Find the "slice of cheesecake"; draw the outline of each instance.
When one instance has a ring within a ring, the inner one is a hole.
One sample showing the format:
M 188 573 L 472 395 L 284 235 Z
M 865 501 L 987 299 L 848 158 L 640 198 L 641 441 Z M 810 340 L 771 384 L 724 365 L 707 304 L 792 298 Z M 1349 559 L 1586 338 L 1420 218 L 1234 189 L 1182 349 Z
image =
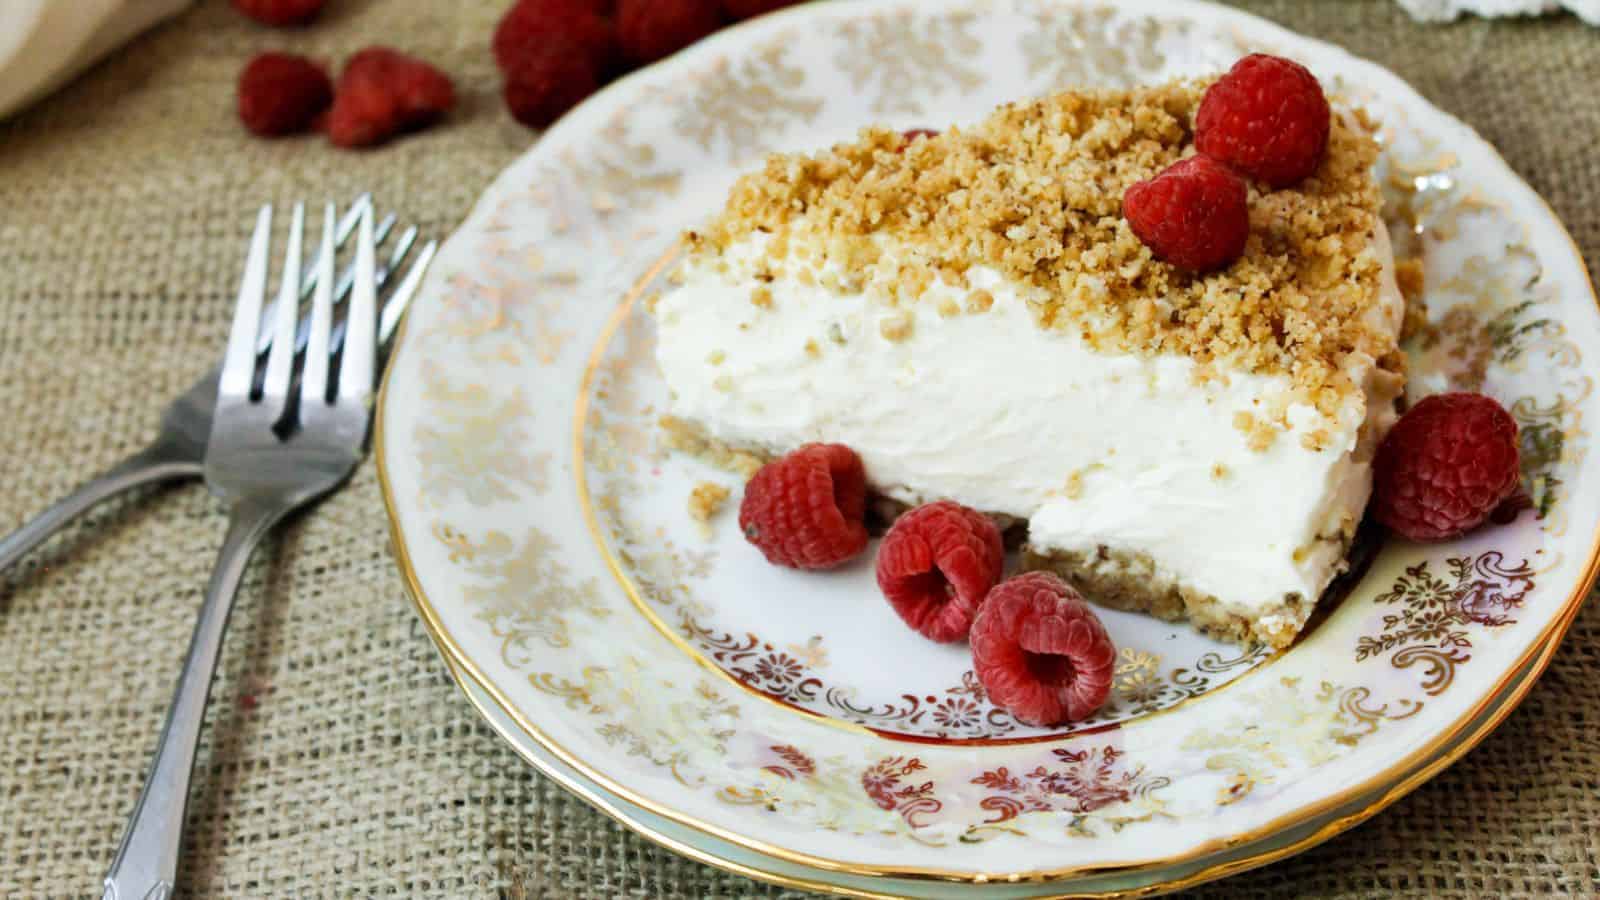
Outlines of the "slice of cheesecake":
M 1120 214 L 1123 190 L 1192 152 L 1192 123 L 1205 83 L 1180 82 L 1147 89 L 1063 94 L 1003 108 L 975 127 L 912 140 L 883 129 L 814 156 L 778 155 L 736 185 L 723 212 L 689 240 L 675 288 L 655 302 L 659 364 L 673 395 L 671 428 L 703 449 L 777 455 L 812 440 L 843 443 L 860 453 L 874 491 L 908 505 L 945 498 L 1029 525 L 1025 560 L 1074 580 L 1092 601 L 1193 623 L 1222 638 L 1284 646 L 1294 638 L 1344 560 L 1370 493 L 1370 458 L 1394 415 L 1404 369 L 1396 341 L 1403 313 L 1372 167 L 1379 150 L 1358 113 L 1335 115 L 1326 158 L 1314 176 L 1289 190 L 1250 189 L 1251 232 L 1243 257 L 1220 271 L 1198 276 L 1155 259 Z

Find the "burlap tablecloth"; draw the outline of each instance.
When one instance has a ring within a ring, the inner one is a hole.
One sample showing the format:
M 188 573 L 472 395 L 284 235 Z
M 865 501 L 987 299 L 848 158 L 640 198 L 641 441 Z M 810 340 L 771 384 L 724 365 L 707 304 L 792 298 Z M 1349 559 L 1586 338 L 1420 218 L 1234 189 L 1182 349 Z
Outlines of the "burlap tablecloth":
M 252 208 L 264 200 L 346 198 L 369 188 L 435 236 L 448 234 L 492 176 L 535 139 L 502 112 L 486 43 L 502 2 L 440 3 L 333 0 L 322 23 L 305 31 L 263 30 L 213 0 L 138 42 L 0 131 L 0 532 L 151 437 L 161 405 L 219 355 Z M 413 613 L 394 570 L 371 463 L 346 490 L 274 538 L 249 572 L 213 698 L 188 830 L 180 888 L 190 896 L 707 897 L 779 896 L 782 891 L 683 860 L 631 834 L 534 772 L 487 729 L 458 694 Z M 108 506 L 0 580 L 0 895 L 96 896 L 153 744 L 224 523 L 216 503 L 196 484 Z M 1529 700 L 1472 755 L 1368 824 L 1301 856 L 1201 890 L 1202 897 L 1586 895 L 1600 883 L 1600 606 L 1591 603 Z M 1276 21 L 1380 61 L 1489 138 L 1562 215 L 1594 269 L 1600 251 L 1600 34 L 1570 20 L 1418 27 L 1388 1 L 1245 3 Z M 395 43 L 445 67 L 461 89 L 462 105 L 448 125 L 364 155 L 337 151 L 318 139 L 260 142 L 245 135 L 232 114 L 234 79 L 247 57 L 266 48 L 289 48 L 336 60 L 371 42 Z

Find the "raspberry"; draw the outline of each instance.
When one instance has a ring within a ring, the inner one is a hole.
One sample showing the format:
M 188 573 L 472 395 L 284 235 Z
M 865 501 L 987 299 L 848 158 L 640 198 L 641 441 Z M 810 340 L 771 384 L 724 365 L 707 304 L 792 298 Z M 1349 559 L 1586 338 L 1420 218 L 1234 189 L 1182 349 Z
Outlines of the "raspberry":
M 308 58 L 291 54 L 268 52 L 255 56 L 240 74 L 237 92 L 238 115 L 248 130 L 260 136 L 278 136 L 307 130 L 332 100 L 333 93 L 331 81 L 323 68 Z
M 905 130 L 901 134 L 902 142 L 897 152 L 903 152 L 920 138 L 934 138 L 941 133 L 937 130 L 922 128 Z
M 886 535 L 878 551 L 876 572 L 878 584 L 893 608 L 909 626 L 923 636 L 939 643 L 964 640 L 985 597 L 1003 575 L 1004 549 L 1000 532 L 994 523 L 982 514 L 948 500 L 924 505 L 901 516 Z
M 800 0 L 721 0 L 721 10 L 732 19 L 740 21 L 762 15 L 783 8 L 797 4 Z
M 1041 726 L 1082 720 L 1093 714 L 1108 698 L 1117 651 L 1101 622 L 1073 588 L 1049 572 L 1032 572 L 1004 581 L 991 591 L 970 631 L 975 673 L 993 702 L 1006 709 L 1020 721 Z
M 860 459 L 852 449 L 839 444 L 809 444 L 761 468 L 747 484 L 740 510 L 739 523 L 747 539 L 762 551 L 771 563 L 802 569 L 831 569 L 859 555 L 867 546 L 868 536 L 864 523 L 866 499 L 865 473 Z
M 516 120 L 532 128 L 545 128 L 598 89 L 598 84 L 594 64 L 568 44 L 555 42 L 530 50 L 516 61 L 506 72 L 503 94 L 507 107 Z
M 620 69 L 621 55 L 615 28 L 605 16 L 609 8 L 595 0 L 519 0 L 501 19 L 494 32 L 492 48 L 497 64 L 508 75 L 526 57 L 552 46 L 559 45 L 582 56 L 590 63 L 597 77 L 613 75 Z
M 235 9 L 246 16 L 264 24 L 275 26 L 294 26 L 307 24 L 316 18 L 327 0 L 232 0 Z
M 1503 501 L 1515 495 L 1519 484 L 1518 426 L 1510 414 L 1496 401 L 1482 394 L 1462 392 L 1430 396 L 1417 403 L 1394 426 L 1381 442 L 1374 461 L 1373 513 L 1376 519 L 1397 533 L 1415 541 L 1440 541 L 1455 537 L 1483 523 Z
M 327 125 L 330 140 L 339 146 L 358 147 L 377 144 L 398 133 L 423 127 L 443 116 L 454 105 L 454 89 L 449 78 L 431 65 L 387 47 L 371 47 L 361 51 L 347 61 L 340 77 Z
M 1199 273 L 1225 267 L 1242 255 L 1249 233 L 1248 191 L 1244 182 L 1224 166 L 1204 156 L 1194 156 L 1176 162 L 1150 180 L 1138 182 L 1125 190 L 1122 210 L 1134 233 L 1158 258 Z
M 617 31 L 624 54 L 633 64 L 644 65 L 662 59 L 717 31 L 724 24 L 716 0 L 619 0 L 617 16 Z
M 1206 91 L 1195 117 L 1196 149 L 1276 188 L 1289 187 L 1314 173 L 1326 154 L 1331 118 L 1329 105 L 1317 79 L 1304 67 L 1290 60 L 1264 54 L 1251 54 L 1241 59 Z

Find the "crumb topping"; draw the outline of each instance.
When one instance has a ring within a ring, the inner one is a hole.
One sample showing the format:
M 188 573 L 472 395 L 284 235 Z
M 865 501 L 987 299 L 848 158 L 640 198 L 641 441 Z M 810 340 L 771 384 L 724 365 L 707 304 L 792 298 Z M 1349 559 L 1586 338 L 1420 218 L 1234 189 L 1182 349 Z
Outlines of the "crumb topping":
M 1423 266 L 1419 258 L 1396 260 L 1394 272 L 1397 286 L 1405 303 L 1403 321 L 1400 338 L 1402 342 L 1423 331 L 1427 324 L 1427 310 L 1424 296 L 1425 278 Z
M 991 267 L 1023 287 L 1037 325 L 1077 333 L 1092 349 L 1145 355 L 1178 354 L 1262 374 L 1288 374 L 1297 399 L 1333 416 L 1345 396 L 1358 389 L 1344 369 L 1352 353 L 1380 359 L 1395 347 L 1394 336 L 1368 322 L 1383 264 L 1370 247 L 1381 199 L 1370 171 L 1379 151 L 1362 115 L 1334 117 L 1326 161 L 1314 176 L 1291 190 L 1251 189 L 1251 233 L 1243 258 L 1220 272 L 1199 276 L 1156 260 L 1121 217 L 1123 190 L 1193 151 L 1193 117 L 1207 82 L 1183 81 L 1151 88 L 1062 94 L 1004 107 L 972 129 L 955 129 L 905 147 L 898 131 L 868 129 L 858 140 L 814 155 L 774 155 L 762 170 L 739 180 L 722 215 L 688 241 L 696 253 L 716 255 L 757 230 L 770 235 L 763 266 L 776 270 L 793 263 L 801 280 L 815 267 L 818 282 L 835 291 L 881 291 L 888 306 L 911 305 L 937 280 L 966 290 L 966 271 L 975 264 Z M 967 312 L 982 312 L 995 300 L 980 289 L 966 295 Z M 1256 419 L 1246 430 L 1254 444 L 1271 441 L 1257 431 L 1283 425 Z M 893 239 L 897 252 L 888 259 L 881 238 Z
M 1233 422 L 1234 428 L 1244 434 L 1248 448 L 1258 452 L 1268 450 L 1277 439 L 1278 431 L 1267 418 L 1258 416 L 1246 411 L 1235 412 Z
M 748 480 L 768 461 L 753 453 L 735 449 L 711 438 L 695 425 L 668 414 L 659 420 L 665 444 L 668 448 L 699 459 L 715 467 L 738 475 Z
M 892 342 L 901 342 L 910 337 L 914 326 L 914 319 L 910 313 L 902 310 L 893 313 L 879 321 L 879 331 L 884 338 Z
M 694 487 L 689 495 L 687 508 L 691 519 L 706 526 L 715 515 L 725 504 L 731 494 L 731 489 L 713 482 L 701 482 Z

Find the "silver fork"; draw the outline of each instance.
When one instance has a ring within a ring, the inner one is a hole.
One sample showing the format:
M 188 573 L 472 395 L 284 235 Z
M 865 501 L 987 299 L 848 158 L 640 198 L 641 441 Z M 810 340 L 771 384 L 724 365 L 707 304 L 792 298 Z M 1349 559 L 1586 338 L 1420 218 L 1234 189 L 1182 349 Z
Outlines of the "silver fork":
M 199 379 L 163 412 L 159 435 L 148 447 L 136 452 L 36 516 L 11 535 L 0 538 L 0 573 L 8 568 L 62 527 L 98 504 L 118 494 L 149 483 L 202 476 L 204 454 L 216 399 L 220 366 Z M 391 293 L 380 322 L 380 346 L 388 340 L 401 317 L 438 245 L 432 240 L 421 248 L 405 280 Z M 414 246 L 418 231 L 413 225 L 402 232 L 384 265 L 377 269 L 376 284 L 380 290 L 406 260 Z M 344 244 L 364 211 L 372 209 L 370 195 L 363 195 L 354 203 L 335 228 L 335 248 Z M 300 294 L 292 299 L 296 310 L 320 281 L 314 265 L 303 272 Z M 337 305 L 349 291 L 355 271 L 347 268 L 334 288 L 333 299 Z M 397 220 L 392 213 L 375 225 L 375 245 L 383 243 Z M 301 320 L 296 348 L 304 349 L 309 319 Z M 258 354 L 267 352 L 271 332 L 265 330 L 257 346 Z M 338 348 L 341 334 L 333 334 L 333 347 Z
M 258 540 L 287 515 L 334 490 L 348 478 L 363 456 L 376 368 L 377 340 L 374 228 L 370 206 L 360 213 L 352 291 L 347 308 L 345 341 L 334 367 L 332 305 L 335 240 L 334 209 L 330 203 L 325 214 L 302 370 L 293 390 L 303 207 L 294 210 L 277 306 L 268 325 L 261 324 L 266 292 L 271 209 L 265 206 L 258 216 L 220 378 L 204 460 L 205 484 L 230 510 L 229 524 L 148 776 L 104 885 L 104 900 L 163 900 L 173 889 L 194 760 L 208 694 L 242 573 Z M 271 342 L 259 391 L 255 390 L 258 332 L 267 327 Z

